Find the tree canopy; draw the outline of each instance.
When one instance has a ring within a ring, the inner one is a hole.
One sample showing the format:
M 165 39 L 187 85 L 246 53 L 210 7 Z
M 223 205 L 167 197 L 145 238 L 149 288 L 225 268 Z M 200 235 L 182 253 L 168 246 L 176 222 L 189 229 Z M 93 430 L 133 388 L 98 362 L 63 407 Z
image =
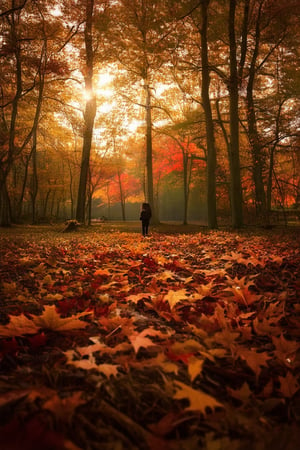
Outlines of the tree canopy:
M 125 219 L 137 215 L 137 204 L 145 200 L 151 203 L 155 220 L 201 220 L 213 229 L 224 215 L 230 217 L 232 226 L 239 227 L 250 220 L 268 222 L 271 209 L 297 207 L 300 199 L 299 112 L 299 7 L 297 0 L 290 0 L 279 5 L 276 0 L 182 1 L 73 0 L 67 3 L 59 0 L 44 2 L 40 0 L 3 0 L 0 9 L 0 225 L 18 222 L 77 218 L 81 223 L 103 215 Z

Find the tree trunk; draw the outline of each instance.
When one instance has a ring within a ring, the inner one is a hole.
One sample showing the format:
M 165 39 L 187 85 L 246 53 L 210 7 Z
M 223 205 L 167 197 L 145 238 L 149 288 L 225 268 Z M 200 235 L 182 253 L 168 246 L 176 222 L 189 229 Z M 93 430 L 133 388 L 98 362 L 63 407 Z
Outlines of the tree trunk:
M 120 196 L 120 200 L 122 216 L 122 220 L 124 221 L 126 220 L 125 207 L 125 198 L 122 185 L 121 176 L 119 169 L 118 172 L 118 180 Z
M 81 164 L 77 203 L 76 218 L 78 222 L 84 223 L 85 221 L 86 197 L 89 165 L 91 148 L 93 133 L 94 121 L 96 113 L 96 100 L 93 91 L 93 53 L 92 30 L 92 25 L 94 0 L 86 0 L 86 14 L 85 37 L 86 63 L 85 90 L 88 96 L 86 103 L 84 115 L 84 124 L 83 143 Z
M 15 145 L 16 124 L 18 113 L 19 101 L 22 95 L 22 68 L 21 57 L 20 40 L 18 39 L 15 22 L 15 15 L 12 13 L 11 22 L 11 44 L 14 49 L 14 55 L 16 67 L 15 69 L 16 85 L 16 90 L 14 98 L 12 102 L 12 108 L 10 120 L 8 147 L 8 152 L 5 166 L 1 167 L 0 186 L 0 226 L 9 226 L 11 221 L 11 215 L 9 210 L 6 211 L 6 208 L 10 208 L 10 204 L 8 194 L 6 183 L 7 177 L 10 171 L 16 150 Z
M 260 41 L 260 13 L 262 4 L 261 2 L 256 23 L 255 46 L 253 53 L 249 70 L 249 74 L 247 86 L 247 93 L 246 97 L 247 111 L 248 135 L 251 149 L 252 163 L 252 173 L 255 191 L 255 195 L 256 213 L 257 217 L 265 217 L 266 211 L 266 198 L 263 179 L 263 175 L 264 157 L 262 153 L 262 146 L 260 142 L 259 134 L 257 128 L 255 108 L 253 94 L 256 65 Z
M 147 202 L 151 205 L 152 213 L 152 223 L 156 224 L 159 222 L 157 212 L 156 204 L 154 201 L 153 176 L 153 169 L 152 134 L 151 94 L 150 87 L 147 83 L 145 86 L 146 92 L 146 178 L 146 198 Z M 149 82 L 145 79 L 146 83 Z
M 207 201 L 208 223 L 208 227 L 211 229 L 217 228 L 216 188 L 216 154 L 214 134 L 214 129 L 211 106 L 209 95 L 210 77 L 209 69 L 208 52 L 207 32 L 208 24 L 208 13 L 207 13 L 210 0 L 204 0 L 201 5 L 202 11 L 201 45 L 202 73 L 202 84 L 201 88 L 202 98 L 202 103 L 205 115 L 206 129 L 207 155 Z
M 2 179 L 4 175 L 1 169 L 0 176 L 0 222 L 1 226 L 7 227 L 11 225 L 11 212 L 9 195 L 7 190 L 6 181 Z
M 232 224 L 234 228 L 240 228 L 243 224 L 242 199 L 242 193 L 240 167 L 239 144 L 239 124 L 238 103 L 239 99 L 238 88 L 237 57 L 235 34 L 235 20 L 236 0 L 230 0 L 230 5 L 228 27 L 230 51 L 230 77 L 228 86 L 229 90 L 230 110 L 230 134 L 229 155 L 231 182 L 231 204 Z

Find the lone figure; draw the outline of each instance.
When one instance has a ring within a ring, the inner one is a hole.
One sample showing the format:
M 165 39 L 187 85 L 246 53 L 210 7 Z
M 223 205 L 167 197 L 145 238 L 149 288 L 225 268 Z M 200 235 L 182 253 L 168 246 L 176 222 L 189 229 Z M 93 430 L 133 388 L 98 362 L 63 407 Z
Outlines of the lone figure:
M 143 236 L 147 236 L 148 235 L 148 231 L 150 219 L 152 215 L 151 208 L 149 204 L 150 203 L 143 203 L 140 215 L 140 219 L 142 222 L 142 232 Z

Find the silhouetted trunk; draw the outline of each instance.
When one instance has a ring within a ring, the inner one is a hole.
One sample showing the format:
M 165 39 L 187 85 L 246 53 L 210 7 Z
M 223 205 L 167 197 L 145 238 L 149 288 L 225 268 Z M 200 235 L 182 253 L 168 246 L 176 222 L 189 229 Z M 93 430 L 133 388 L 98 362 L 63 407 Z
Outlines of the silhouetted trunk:
M 30 193 L 32 205 L 32 222 L 33 224 L 37 222 L 36 200 L 38 191 L 38 185 L 37 166 L 37 162 L 36 141 L 36 134 L 35 132 L 33 137 L 32 156 L 32 166 L 31 189 Z
M 237 58 L 235 34 L 235 20 L 236 0 L 230 0 L 229 18 L 228 25 L 230 52 L 230 76 L 228 85 L 230 105 L 230 134 L 229 155 L 231 182 L 231 205 L 232 223 L 233 227 L 238 228 L 243 225 L 242 198 L 242 193 L 240 167 L 239 144 L 239 122 L 238 103 L 239 99 L 238 88 Z
M 266 209 L 266 198 L 263 179 L 263 175 L 264 157 L 257 127 L 255 108 L 253 94 L 254 83 L 260 40 L 260 13 L 262 4 L 261 2 L 256 23 L 255 42 L 255 46 L 252 57 L 249 72 L 247 87 L 247 93 L 246 97 L 247 111 L 248 135 L 251 149 L 252 163 L 252 173 L 255 191 L 255 200 L 257 217 L 265 217 Z
M 147 84 L 145 85 L 146 93 L 146 198 L 147 202 L 151 205 L 152 213 L 152 223 L 157 223 L 159 222 L 157 214 L 157 210 L 156 205 L 154 201 L 153 174 L 153 160 L 152 137 L 152 125 L 151 102 L 151 95 L 150 86 Z M 147 83 L 149 82 L 145 80 Z
M 216 154 L 214 134 L 214 129 L 211 106 L 209 94 L 210 79 L 208 55 L 207 28 L 208 28 L 208 8 L 210 0 L 204 0 L 201 5 L 202 15 L 201 42 L 202 75 L 202 84 L 201 88 L 202 98 L 202 103 L 205 115 L 206 129 L 207 155 L 207 201 L 208 223 L 208 227 L 211 229 L 217 228 L 216 188 Z
M 43 217 L 47 217 L 47 210 L 49 199 L 51 193 L 51 189 L 48 189 L 45 199 L 43 209 Z
M 84 223 L 85 221 L 86 197 L 89 165 L 91 148 L 93 133 L 94 121 L 96 113 L 96 100 L 93 91 L 93 52 L 92 29 L 92 25 L 94 1 L 92 0 L 86 0 L 86 14 L 85 37 L 86 64 L 85 88 L 88 97 L 86 103 L 84 115 L 84 122 L 83 143 L 81 164 L 77 203 L 76 218 L 78 222 Z
M 70 178 L 69 190 L 70 194 L 70 200 L 71 204 L 70 209 L 70 216 L 72 220 L 74 217 L 74 205 L 73 188 L 73 174 L 71 166 L 70 161 L 68 161 L 69 172 Z
M 21 193 L 19 198 L 17 202 L 16 213 L 16 218 L 18 222 L 21 218 L 22 214 L 23 202 L 26 188 L 28 176 L 29 163 L 30 159 L 29 157 L 26 157 L 24 172 L 24 177 L 23 177 Z
M 10 205 L 6 183 L 7 177 L 10 171 L 11 167 L 16 151 L 15 142 L 17 117 L 18 115 L 19 101 L 22 95 L 22 73 L 20 41 L 17 35 L 15 22 L 15 14 L 12 14 L 10 21 L 11 31 L 10 36 L 11 42 L 11 46 L 14 50 L 15 69 L 16 87 L 16 91 L 12 102 L 12 106 L 8 138 L 8 152 L 5 164 L 1 169 L 0 180 L 0 226 L 9 226 L 11 222 Z
M 11 214 L 10 201 L 5 180 L 3 180 L 3 174 L 1 169 L 0 174 L 0 187 L 1 185 L 0 192 L 0 222 L 1 226 L 5 226 L 6 227 L 11 225 Z

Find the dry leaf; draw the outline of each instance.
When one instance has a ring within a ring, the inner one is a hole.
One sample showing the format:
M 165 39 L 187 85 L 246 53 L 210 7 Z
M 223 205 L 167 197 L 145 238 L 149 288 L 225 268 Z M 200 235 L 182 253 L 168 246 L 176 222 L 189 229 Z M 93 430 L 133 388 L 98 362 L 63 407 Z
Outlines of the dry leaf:
M 57 313 L 55 305 L 45 305 L 42 315 L 33 317 L 33 321 L 36 326 L 42 329 L 47 329 L 55 331 L 66 331 L 68 330 L 85 328 L 89 323 L 85 322 L 79 319 L 92 313 L 90 312 L 85 312 L 81 313 L 65 318 L 61 318 L 61 316 Z
M 204 359 L 200 359 L 195 357 L 191 357 L 188 362 L 188 371 L 191 381 L 194 381 L 197 376 L 201 374 L 204 362 Z
M 82 397 L 82 391 L 75 391 L 70 396 L 62 398 L 57 394 L 50 398 L 43 404 L 43 408 L 52 411 L 55 416 L 58 420 L 67 422 L 71 422 L 74 413 L 77 407 L 82 404 L 87 403 Z
M 37 325 L 32 320 L 27 318 L 24 314 L 17 316 L 10 316 L 10 322 L 6 325 L 0 325 L 0 336 L 12 337 L 17 336 L 22 336 L 28 334 L 33 334 L 37 333 L 39 329 Z
M 182 289 L 177 291 L 171 290 L 164 296 L 164 301 L 166 301 L 169 303 L 171 310 L 177 305 L 176 304 L 180 302 L 189 298 L 187 294 L 186 295 L 187 291 L 186 289 Z
M 222 407 L 224 406 L 220 403 L 213 397 L 199 390 L 196 390 L 181 382 L 177 381 L 175 383 L 176 392 L 173 396 L 174 399 L 188 399 L 190 406 L 184 409 L 189 410 L 201 411 L 201 413 L 206 414 L 207 412 L 207 408 L 213 410 L 218 407 Z

